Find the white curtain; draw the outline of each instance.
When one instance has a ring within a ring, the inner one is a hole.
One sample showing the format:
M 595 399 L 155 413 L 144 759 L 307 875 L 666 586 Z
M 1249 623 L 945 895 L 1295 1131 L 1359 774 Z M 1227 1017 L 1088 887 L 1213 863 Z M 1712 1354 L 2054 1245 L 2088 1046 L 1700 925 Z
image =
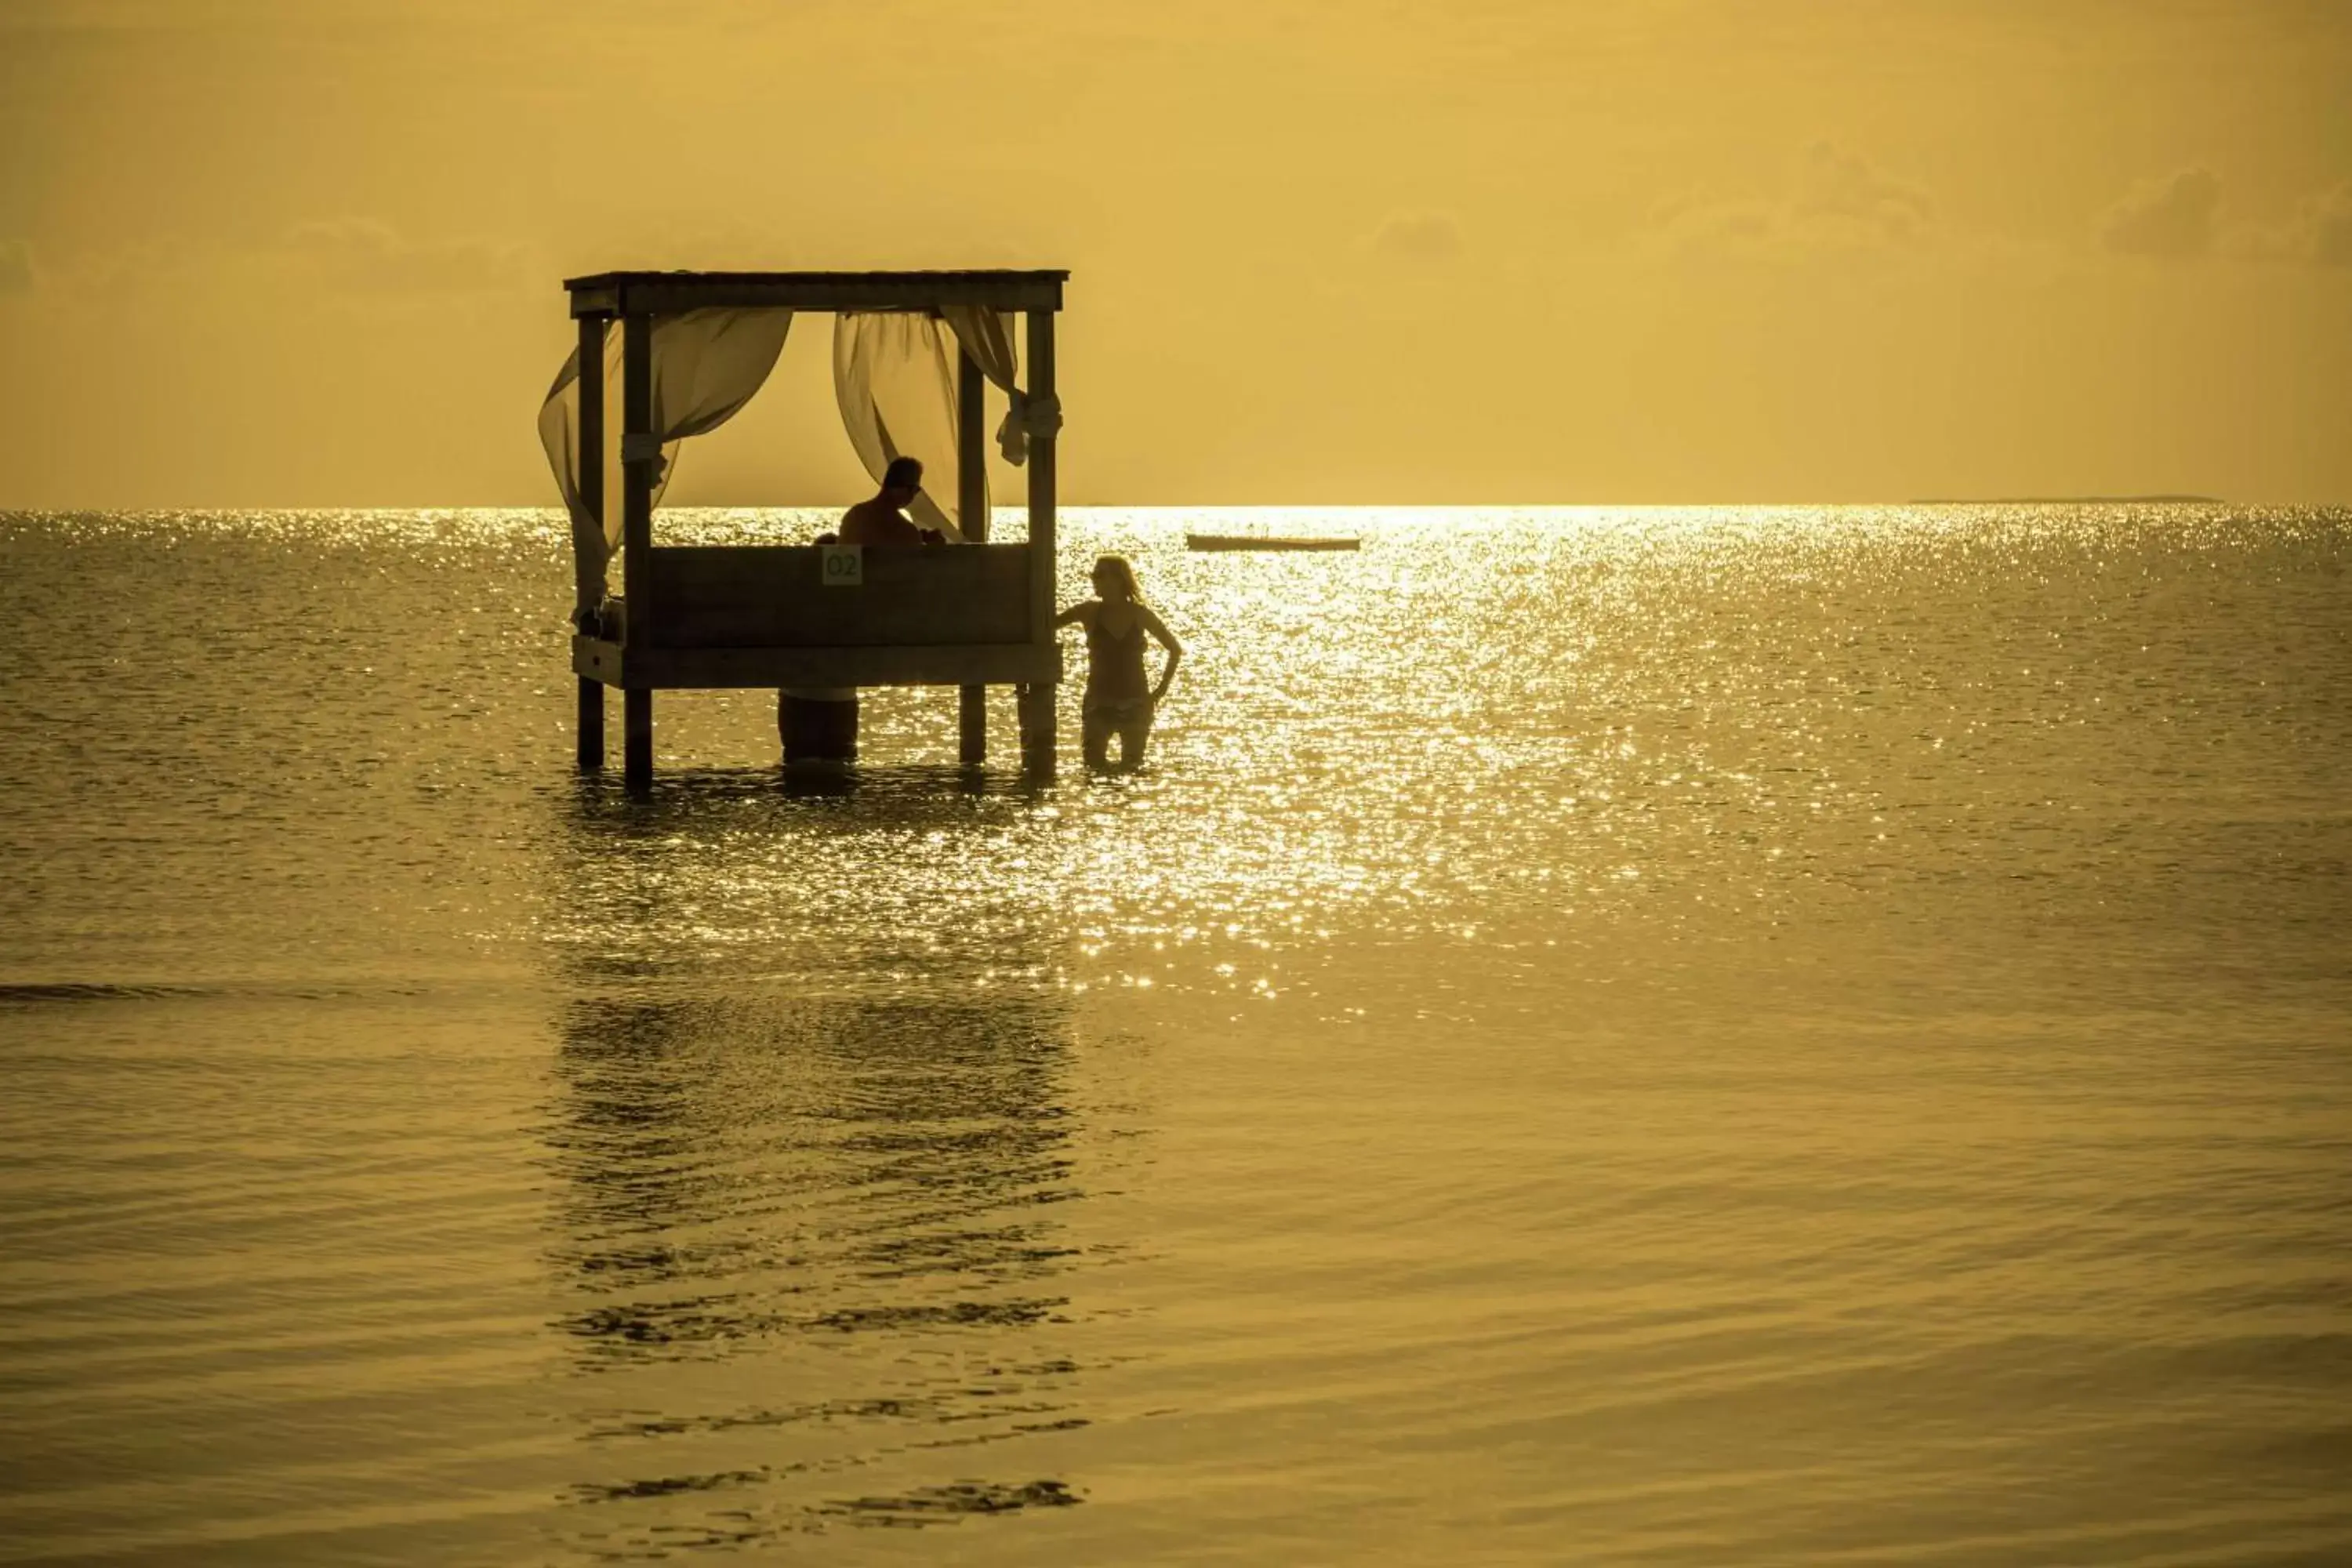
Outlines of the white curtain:
M 905 454 L 924 463 L 924 489 L 909 510 L 918 523 L 959 541 L 962 536 L 938 497 L 952 505 L 960 494 L 956 342 L 940 319 L 916 312 L 844 312 L 835 318 L 834 364 L 836 395 L 846 432 L 864 466 L 878 484 L 890 460 Z
M 600 522 L 587 514 L 580 495 L 579 405 L 580 354 L 576 346 L 565 360 L 538 414 L 538 431 L 571 520 L 575 569 L 575 615 L 593 611 L 602 603 L 606 588 L 606 564 L 612 547 Z M 617 442 L 608 433 L 617 427 L 619 332 L 608 331 L 604 373 L 607 432 L 604 496 L 618 497 Z M 618 519 L 617 500 L 608 499 L 607 516 Z
M 653 426 L 663 444 L 654 498 L 657 504 L 673 470 L 677 441 L 715 429 L 734 416 L 763 384 L 780 355 L 793 313 L 788 310 L 710 309 L 656 318 L 651 330 Z M 606 331 L 604 363 L 605 479 L 603 527 L 585 514 L 579 488 L 578 351 L 569 355 L 541 409 L 538 429 L 573 525 L 576 608 L 593 611 L 607 591 L 609 561 L 619 542 L 622 524 L 620 451 L 624 416 L 621 364 L 625 332 L 617 321 Z

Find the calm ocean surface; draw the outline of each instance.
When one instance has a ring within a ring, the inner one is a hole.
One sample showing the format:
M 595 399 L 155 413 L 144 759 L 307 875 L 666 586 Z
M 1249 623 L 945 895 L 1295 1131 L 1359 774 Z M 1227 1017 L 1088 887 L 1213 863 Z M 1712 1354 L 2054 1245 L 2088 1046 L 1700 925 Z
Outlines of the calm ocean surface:
M 664 697 L 651 799 L 572 773 L 567 546 L 551 512 L 0 517 L 0 1563 L 572 1564 L 732 1556 L 835 1563 L 2346 1563 L 2352 1542 L 2352 513 L 2112 507 L 1067 514 L 1069 598 L 1096 549 L 1123 549 L 1190 652 L 1145 774 L 1089 782 L 1066 704 L 1064 778 L 1045 791 L 956 771 L 950 693 L 869 693 L 865 765 L 836 789 L 785 782 L 768 697 Z M 1187 555 L 1187 526 L 1360 531 L 1358 555 Z M 667 537 L 806 539 L 818 513 L 664 513 Z

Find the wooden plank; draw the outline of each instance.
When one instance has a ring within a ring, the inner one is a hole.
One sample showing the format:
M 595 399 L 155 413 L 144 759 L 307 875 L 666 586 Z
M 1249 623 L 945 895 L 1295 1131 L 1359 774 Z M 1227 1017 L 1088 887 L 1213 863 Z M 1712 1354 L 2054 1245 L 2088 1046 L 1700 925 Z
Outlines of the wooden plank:
M 628 689 L 709 689 L 755 688 L 911 685 L 932 686 L 1049 684 L 1058 681 L 1062 670 L 1059 648 L 1026 643 L 923 647 L 759 647 L 625 650 L 597 639 L 574 639 L 573 669 L 582 676 Z
M 919 288 L 944 283 L 1011 283 L 1066 280 L 1070 274 L 1067 268 L 994 268 L 806 269 L 617 269 L 568 278 L 564 285 L 568 289 L 582 290 L 646 282 L 768 283 L 792 285 L 857 282 Z
M 577 437 L 579 470 L 574 479 L 583 510 L 601 522 L 604 519 L 605 463 L 605 385 L 604 370 L 607 321 L 605 318 L 592 316 L 579 319 L 577 334 L 581 374 L 576 388 L 578 413 Z
M 576 635 L 572 639 L 572 663 L 575 673 L 583 679 L 609 686 L 618 687 L 624 684 L 624 656 L 622 647 L 614 642 Z
M 989 532 L 985 431 L 985 374 L 969 354 L 959 353 L 958 391 L 958 467 L 959 485 L 957 523 L 968 542 L 985 542 Z
M 626 644 L 632 650 L 650 645 L 658 609 L 650 567 L 653 473 L 658 452 L 645 450 L 653 441 L 651 340 L 651 317 L 638 312 L 624 318 L 623 374 L 623 548 L 626 605 L 625 633 Z
M 862 586 L 829 586 L 821 578 L 823 552 L 814 546 L 665 546 L 648 552 L 648 579 L 659 614 L 649 646 L 666 647 L 850 646 L 1014 643 L 1029 639 L 1027 593 L 1029 546 L 1010 544 L 921 549 L 870 547 L 865 551 Z
M 1029 542 L 1034 552 L 1031 562 L 1031 637 L 1038 642 L 1053 642 L 1055 585 L 1057 438 L 1032 436 L 1027 445 Z M 1026 391 L 1032 401 L 1055 397 L 1054 321 L 1050 313 L 1032 312 L 1027 316 Z
M 948 305 L 972 305 L 1004 310 L 1055 310 L 1060 309 L 1066 271 L 941 271 L 889 273 L 737 273 L 651 272 L 606 273 L 566 280 L 575 312 L 667 314 L 705 308 L 788 308 L 805 310 L 934 310 Z
M 959 526 L 969 542 L 985 543 L 989 528 L 985 424 L 985 376 L 981 367 L 968 353 L 959 353 L 958 421 Z M 986 686 L 968 683 L 959 692 L 959 760 L 965 766 L 981 766 L 986 760 Z M 1021 580 L 1013 584 L 1013 601 L 1027 614 L 1025 562 Z
M 606 516 L 604 489 L 606 467 L 605 389 L 604 368 L 607 322 L 604 317 L 583 317 L 578 321 L 577 346 L 581 374 L 575 387 L 578 416 L 575 484 L 580 508 L 602 530 Z
M 1031 435 L 1028 445 L 1029 493 L 1028 498 L 1031 581 L 1031 635 L 1034 645 L 1058 653 L 1053 622 L 1055 595 L 1057 438 Z M 1057 743 L 1055 688 L 1059 673 L 1050 679 L 1032 685 L 1022 692 L 1024 767 L 1034 778 L 1049 779 L 1055 773 Z M 1027 315 L 1027 393 L 1033 401 L 1056 398 L 1054 319 L 1050 312 L 1032 311 Z
M 607 325 L 604 317 L 583 317 L 578 321 L 577 341 L 580 375 L 575 386 L 577 414 L 575 488 L 581 510 L 601 531 L 604 515 L 604 482 L 605 468 L 604 353 Z M 583 674 L 577 679 L 576 763 L 583 772 L 602 771 L 605 752 L 605 719 L 603 684 Z

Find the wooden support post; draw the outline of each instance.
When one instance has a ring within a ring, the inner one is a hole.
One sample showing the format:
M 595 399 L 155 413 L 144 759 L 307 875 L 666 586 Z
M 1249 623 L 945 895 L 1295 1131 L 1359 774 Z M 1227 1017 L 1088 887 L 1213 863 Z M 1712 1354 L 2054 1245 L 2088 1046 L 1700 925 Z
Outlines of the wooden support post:
M 576 677 L 577 691 L 577 767 L 583 773 L 600 772 L 604 766 L 605 749 L 605 712 L 603 683 L 586 677 Z
M 980 366 L 967 353 L 960 355 L 958 391 L 958 526 L 969 542 L 985 542 L 989 529 L 984 402 L 985 377 Z
M 624 671 L 630 657 L 650 648 L 656 608 L 652 600 L 650 519 L 655 469 L 659 458 L 658 440 L 652 427 L 651 317 L 635 311 L 624 317 L 623 371 L 623 542 L 625 612 Z M 649 689 L 627 687 L 625 697 L 625 780 L 632 788 L 650 785 L 652 772 L 652 693 Z
M 959 354 L 958 421 L 959 528 L 969 542 L 985 543 L 989 530 L 984 422 L 984 376 L 980 365 L 966 353 Z M 986 761 L 986 687 L 968 684 L 960 689 L 960 762 L 966 766 L 979 766 Z
M 659 459 L 658 443 L 652 429 L 651 318 L 640 312 L 624 318 L 623 379 L 623 556 L 626 607 L 625 644 L 631 652 L 650 647 L 655 607 L 651 602 L 650 521 L 655 468 Z
M 1024 772 L 1034 779 L 1050 780 L 1056 773 L 1056 684 L 1041 682 L 1017 688 L 1016 709 L 1021 736 Z
M 575 388 L 578 411 L 575 481 L 579 507 L 600 534 L 604 516 L 605 431 L 604 357 L 607 319 L 592 315 L 578 320 L 578 360 L 580 374 Z M 604 684 L 585 677 L 577 677 L 577 766 L 583 772 L 602 771 L 605 751 Z M 593 604 L 577 607 L 592 615 L 600 607 Z
M 625 725 L 625 782 L 631 789 L 642 789 L 651 785 L 653 755 L 653 691 L 646 688 L 626 688 L 624 692 Z
M 1030 621 L 1032 641 L 1043 647 L 1053 644 L 1056 564 L 1055 495 L 1057 439 L 1052 435 L 1031 434 L 1028 443 L 1028 531 L 1031 554 Z M 1050 682 L 1024 688 L 1022 702 L 1024 765 L 1034 776 L 1049 779 L 1056 770 L 1055 687 Z M 1032 405 L 1055 405 L 1054 312 L 1034 309 L 1026 312 L 1027 352 L 1026 391 Z

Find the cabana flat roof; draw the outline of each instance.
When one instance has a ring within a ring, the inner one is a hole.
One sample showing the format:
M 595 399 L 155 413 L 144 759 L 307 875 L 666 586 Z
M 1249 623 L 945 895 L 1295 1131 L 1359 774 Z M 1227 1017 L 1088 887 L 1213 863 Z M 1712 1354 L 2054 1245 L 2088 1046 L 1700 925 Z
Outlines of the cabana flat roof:
M 572 317 L 668 314 L 706 308 L 783 308 L 816 311 L 931 310 L 946 306 L 974 306 L 1009 311 L 1059 311 L 1067 270 L 985 270 L 730 272 L 677 271 L 613 271 L 566 279 Z

